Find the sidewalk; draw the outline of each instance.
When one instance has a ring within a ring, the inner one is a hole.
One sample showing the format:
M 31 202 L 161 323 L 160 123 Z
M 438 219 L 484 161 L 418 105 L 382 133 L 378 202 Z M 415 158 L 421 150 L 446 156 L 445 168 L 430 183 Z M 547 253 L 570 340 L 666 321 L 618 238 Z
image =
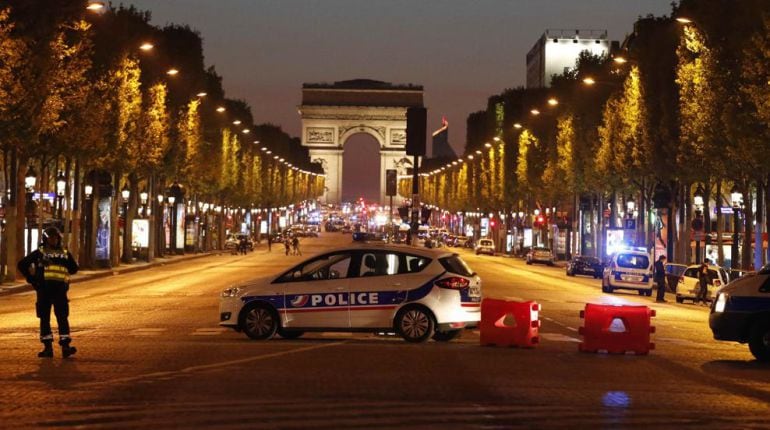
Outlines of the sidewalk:
M 156 258 L 150 263 L 141 260 L 131 264 L 122 264 L 117 267 L 101 269 L 89 269 L 81 270 L 76 274 L 71 276 L 70 283 L 73 284 L 99 278 L 107 277 L 149 269 L 155 267 L 192 260 L 208 256 L 229 253 L 229 251 L 218 250 L 206 252 L 180 255 L 167 256 L 160 258 Z M 6 283 L 0 284 L 0 296 L 9 295 L 33 290 L 32 285 L 22 281 L 15 283 Z

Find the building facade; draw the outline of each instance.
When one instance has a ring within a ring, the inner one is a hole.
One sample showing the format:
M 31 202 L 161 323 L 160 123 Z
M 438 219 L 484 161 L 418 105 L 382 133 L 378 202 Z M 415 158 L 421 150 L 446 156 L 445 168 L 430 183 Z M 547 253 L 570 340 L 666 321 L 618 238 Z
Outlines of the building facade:
M 581 52 L 587 51 L 594 55 L 610 55 L 610 42 L 607 38 L 607 30 L 571 30 L 547 29 L 530 50 L 526 56 L 527 66 L 527 88 L 536 88 L 549 87 L 553 76 L 562 74 L 576 67 L 576 62 Z

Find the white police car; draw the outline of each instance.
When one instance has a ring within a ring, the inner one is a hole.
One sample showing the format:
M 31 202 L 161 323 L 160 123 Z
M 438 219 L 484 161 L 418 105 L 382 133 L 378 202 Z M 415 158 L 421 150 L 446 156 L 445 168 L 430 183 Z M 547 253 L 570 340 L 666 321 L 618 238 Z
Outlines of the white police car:
M 222 292 L 220 304 L 220 325 L 242 331 L 252 339 L 269 339 L 276 333 L 285 338 L 295 338 L 307 331 L 394 331 L 410 342 L 421 342 L 431 338 L 438 341 L 446 341 L 456 338 L 463 328 L 476 326 L 480 320 L 481 280 L 456 253 L 403 246 L 366 244 L 337 249 L 308 259 L 277 276 L 244 282 Z
M 731 282 L 717 291 L 710 313 L 709 324 L 715 339 L 720 340 L 748 343 L 751 352 L 759 361 L 770 361 L 770 265 L 766 265 L 759 272 L 741 277 Z
M 611 293 L 615 290 L 622 289 L 637 291 L 639 295 L 652 296 L 652 265 L 649 256 L 645 251 L 635 250 L 623 250 L 613 254 L 608 265 L 604 269 L 602 280 L 602 292 Z

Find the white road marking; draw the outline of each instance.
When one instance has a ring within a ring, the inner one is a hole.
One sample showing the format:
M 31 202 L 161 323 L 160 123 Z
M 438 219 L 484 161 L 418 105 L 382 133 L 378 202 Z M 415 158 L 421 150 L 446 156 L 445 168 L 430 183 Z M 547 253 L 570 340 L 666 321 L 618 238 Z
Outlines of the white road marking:
M 539 333 L 540 338 L 550 341 L 561 342 L 580 342 L 580 340 L 576 338 L 561 334 L 557 333 Z
M 223 327 L 217 327 L 213 328 L 199 328 L 190 334 L 196 336 L 214 336 L 219 335 L 230 330 Z
M 164 333 L 168 329 L 164 328 L 138 328 L 140 329 L 135 329 L 129 332 L 129 335 L 136 336 L 158 336 Z
M 150 379 L 163 379 L 210 370 L 216 370 L 236 365 L 269 359 L 302 352 L 342 345 L 347 343 L 343 341 L 300 348 L 279 352 L 265 354 L 247 358 L 227 361 L 205 365 L 193 366 L 173 371 L 152 372 L 146 374 L 103 381 L 97 381 L 83 384 L 80 386 L 87 387 L 105 385 L 109 386 L 118 383 L 143 382 L 151 383 Z

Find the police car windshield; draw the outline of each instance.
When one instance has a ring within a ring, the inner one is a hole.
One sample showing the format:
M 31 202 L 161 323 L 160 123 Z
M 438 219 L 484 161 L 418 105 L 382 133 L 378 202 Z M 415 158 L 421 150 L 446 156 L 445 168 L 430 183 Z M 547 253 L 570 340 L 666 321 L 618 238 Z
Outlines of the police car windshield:
M 764 266 L 759 270 L 758 274 L 765 275 L 770 274 L 770 264 L 768 264 Z
M 454 255 L 450 257 L 442 258 L 439 260 L 444 269 L 448 271 L 459 275 L 466 276 L 472 276 L 474 273 L 466 263 L 457 255 Z

